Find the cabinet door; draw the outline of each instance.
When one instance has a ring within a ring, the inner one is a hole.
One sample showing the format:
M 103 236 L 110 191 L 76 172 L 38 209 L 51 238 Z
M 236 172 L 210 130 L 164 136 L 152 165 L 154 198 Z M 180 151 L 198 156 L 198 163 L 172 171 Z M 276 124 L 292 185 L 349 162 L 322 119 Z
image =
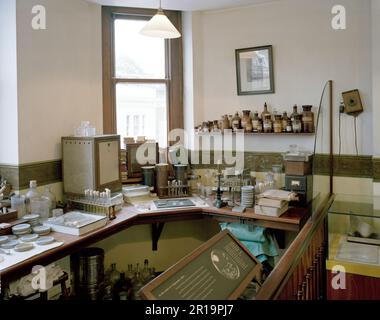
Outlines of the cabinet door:
M 120 181 L 120 142 L 117 140 L 110 140 L 108 141 L 99 141 L 97 147 L 98 155 L 98 171 L 98 178 L 97 185 L 101 188 Z
M 335 290 L 331 285 L 333 277 L 337 275 L 330 273 L 332 272 L 328 270 L 327 283 L 328 300 L 380 300 L 380 278 L 371 277 L 352 274 L 346 273 L 346 288 L 344 289 Z

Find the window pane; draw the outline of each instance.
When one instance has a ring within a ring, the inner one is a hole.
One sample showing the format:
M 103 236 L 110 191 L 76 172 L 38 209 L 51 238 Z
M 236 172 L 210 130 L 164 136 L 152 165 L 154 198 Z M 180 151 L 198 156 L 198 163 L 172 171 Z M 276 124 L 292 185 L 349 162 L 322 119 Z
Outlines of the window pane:
M 116 89 L 117 133 L 123 138 L 128 136 L 132 137 L 145 136 L 149 139 L 153 139 L 159 142 L 159 147 L 166 147 L 167 143 L 167 113 L 166 84 L 142 84 L 118 83 Z
M 143 20 L 119 19 L 115 19 L 115 76 L 119 78 L 143 78 L 164 79 L 166 75 L 165 72 L 165 43 L 163 39 L 147 37 L 139 34 L 139 32 L 147 22 Z

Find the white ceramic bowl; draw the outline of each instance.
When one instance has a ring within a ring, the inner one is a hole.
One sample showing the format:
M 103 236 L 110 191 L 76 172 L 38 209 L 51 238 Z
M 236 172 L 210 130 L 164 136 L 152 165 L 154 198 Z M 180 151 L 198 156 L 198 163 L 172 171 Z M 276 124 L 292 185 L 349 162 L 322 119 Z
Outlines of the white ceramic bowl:
M 39 235 L 37 234 L 31 234 L 23 236 L 20 239 L 20 241 L 25 242 L 32 242 L 36 241 L 39 237 Z
M 9 239 L 8 236 L 0 236 L 0 245 L 5 243 L 8 242 Z
M 36 244 L 41 245 L 47 245 L 52 243 L 55 242 L 55 238 L 54 237 L 47 236 L 39 238 L 36 242 Z
M 15 247 L 15 246 L 19 244 L 19 241 L 15 240 L 10 240 L 12 241 L 8 241 L 8 242 L 1 245 L 1 248 L 6 249 L 11 249 Z
M 32 250 L 34 247 L 35 246 L 31 243 L 21 243 L 19 244 L 14 247 L 14 251 L 19 252 L 24 252 Z

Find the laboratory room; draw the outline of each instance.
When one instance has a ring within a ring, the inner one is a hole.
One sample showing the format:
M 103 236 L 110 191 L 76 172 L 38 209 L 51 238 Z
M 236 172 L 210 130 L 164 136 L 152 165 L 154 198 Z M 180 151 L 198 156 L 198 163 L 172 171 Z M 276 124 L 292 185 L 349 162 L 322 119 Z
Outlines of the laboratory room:
M 219 306 L 205 312 L 222 316 L 239 310 L 229 310 L 227 302 L 253 305 L 264 300 L 308 300 L 324 302 L 339 300 L 380 300 L 380 59 L 380 0 L 371 0 L 0 0 L 0 302 L 33 300 L 88 301 L 158 301 L 221 301 Z

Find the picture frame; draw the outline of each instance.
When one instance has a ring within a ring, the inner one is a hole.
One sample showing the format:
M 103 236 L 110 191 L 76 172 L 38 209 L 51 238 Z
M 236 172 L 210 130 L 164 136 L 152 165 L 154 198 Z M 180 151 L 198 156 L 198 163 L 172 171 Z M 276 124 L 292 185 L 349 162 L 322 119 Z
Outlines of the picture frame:
M 271 44 L 266 46 L 261 46 L 248 48 L 238 49 L 235 50 L 236 62 L 237 88 L 238 95 L 249 95 L 268 94 L 275 93 L 273 59 L 273 48 Z

